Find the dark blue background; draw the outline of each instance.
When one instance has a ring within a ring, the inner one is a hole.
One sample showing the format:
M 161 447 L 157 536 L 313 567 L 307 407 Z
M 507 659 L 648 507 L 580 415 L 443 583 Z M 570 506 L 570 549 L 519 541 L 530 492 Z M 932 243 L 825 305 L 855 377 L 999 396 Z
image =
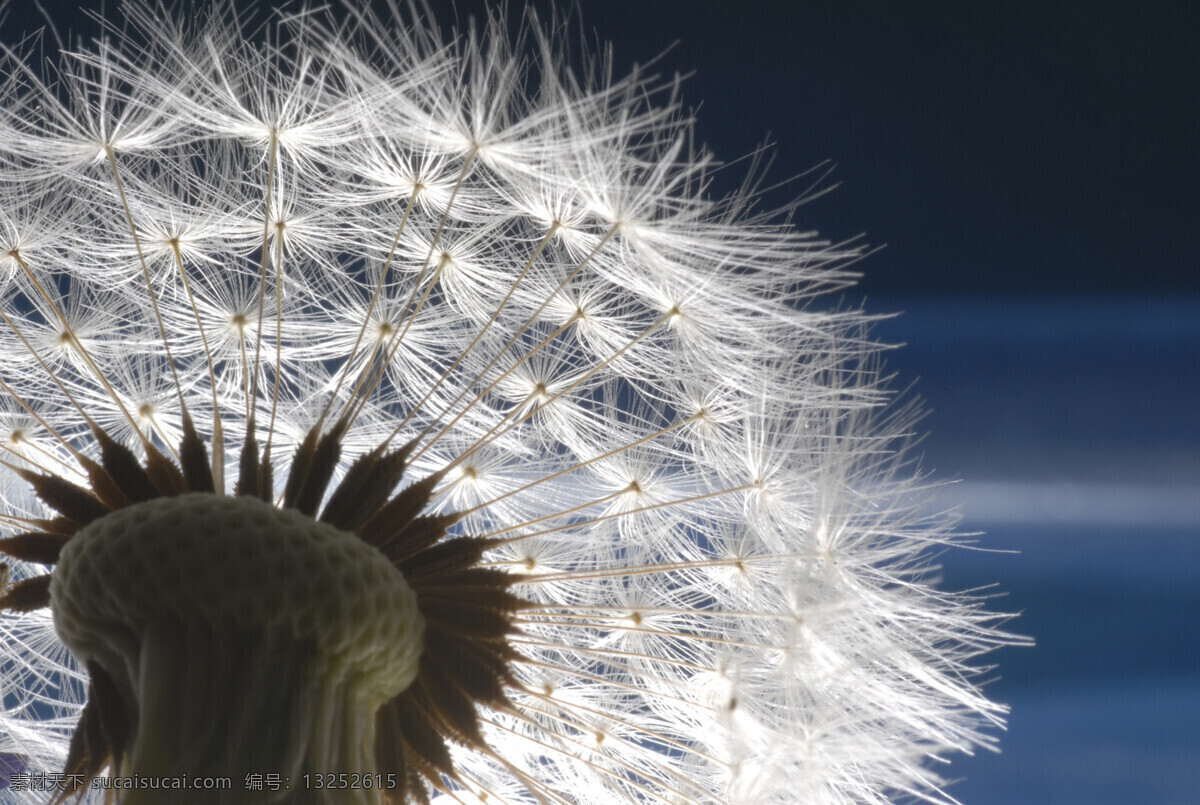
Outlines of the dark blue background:
M 965 531 L 984 530 L 977 547 L 1012 553 L 956 550 L 942 556 L 946 586 L 961 589 L 997 585 L 993 610 L 1023 613 L 1007 627 L 1037 640 L 1034 648 L 1008 648 L 998 652 L 989 695 L 1012 706 L 1010 729 L 1001 739 L 1002 753 L 955 760 L 950 774 L 966 778 L 950 791 L 969 805 L 1049 804 L 1130 805 L 1134 803 L 1190 805 L 1200 800 L 1200 502 L 1200 421 L 1194 411 L 1200 392 L 1200 300 L 1175 298 L 970 298 L 878 300 L 878 304 L 907 312 L 878 326 L 880 337 L 907 345 L 889 355 L 889 364 L 905 378 L 920 377 L 916 389 L 929 401 L 931 434 L 922 445 L 926 464 L 961 482 L 945 488 L 943 501 L 963 503 Z
M 945 491 L 946 502 L 963 501 L 966 530 L 986 530 L 979 546 L 1019 554 L 955 550 L 943 557 L 947 586 L 959 589 L 994 584 L 1005 594 L 992 608 L 1023 613 L 1009 628 L 1036 638 L 1037 647 L 1002 650 L 989 692 L 1014 707 L 1002 754 L 956 759 L 949 773 L 967 778 L 951 791 L 970 805 L 1200 803 L 1200 575 L 1200 260 L 1200 50 L 1193 41 L 1200 24 L 1198 4 L 813 2 L 761 3 L 720 0 L 601 0 L 558 5 L 587 42 L 613 41 L 617 75 L 658 56 L 655 71 L 691 73 L 683 99 L 699 116 L 698 137 L 728 162 L 769 141 L 778 143 L 768 180 L 781 182 L 829 161 L 837 168 L 820 186 L 842 186 L 796 211 L 798 225 L 840 240 L 860 235 L 888 247 L 859 265 L 866 275 L 853 300 L 874 312 L 907 311 L 876 330 L 881 339 L 908 343 L 888 360 L 931 404 L 924 462 L 943 478 L 963 480 Z M 45 4 L 62 30 L 91 31 L 70 1 Z M 809 188 L 812 174 L 766 193 L 765 207 L 781 207 Z M 3 40 L 40 23 L 31 3 L 11 9 Z M 745 169 L 737 165 L 714 175 L 715 194 L 735 189 Z M 484 6 L 476 0 L 456 4 L 462 20 Z M 433 2 L 440 20 L 452 21 L 451 3 Z M 534 2 L 544 20 L 554 3 Z

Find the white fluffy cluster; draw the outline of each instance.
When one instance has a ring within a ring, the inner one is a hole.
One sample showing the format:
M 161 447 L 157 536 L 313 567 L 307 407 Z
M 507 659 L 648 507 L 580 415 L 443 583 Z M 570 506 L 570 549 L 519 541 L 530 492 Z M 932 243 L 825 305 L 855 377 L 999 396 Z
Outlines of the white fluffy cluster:
M 746 212 L 746 199 L 707 200 L 704 156 L 690 152 L 691 131 L 669 90 L 642 77 L 573 76 L 563 68 L 551 36 L 530 28 L 515 46 L 500 24 L 444 42 L 426 19 L 380 21 L 355 11 L 289 17 L 252 39 L 225 12 L 186 22 L 159 17 L 158 6 L 131 5 L 122 31 L 41 71 L 33 48 L 5 56 L 0 89 L 0 397 L 4 461 L 55 471 L 82 483 L 68 449 L 92 450 L 85 414 L 137 449 L 139 431 L 161 445 L 179 444 L 181 396 L 232 482 L 251 404 L 282 479 L 297 442 L 327 408 L 362 407 L 345 439 L 343 465 L 391 435 L 397 445 L 419 436 L 412 478 L 449 467 L 433 501 L 438 510 L 468 512 L 454 531 L 509 540 L 486 560 L 531 576 L 514 590 L 537 605 L 521 614 L 511 711 L 484 712 L 483 730 L 495 754 L 458 752 L 464 784 L 455 801 L 513 802 L 864 803 L 906 795 L 943 801 L 926 760 L 990 742 L 979 730 L 1003 712 L 977 691 L 969 661 L 1002 640 L 973 600 L 934 589 L 927 581 L 927 550 L 950 540 L 952 518 L 931 513 L 924 482 L 902 449 L 917 412 L 889 403 L 862 312 L 827 309 L 813 300 L 850 282 L 841 267 L 856 255 Z M 82 681 L 42 612 L 0 619 L 0 758 L 21 758 L 36 771 L 63 762 Z M 2 480 L 7 518 L 47 516 L 11 474 Z

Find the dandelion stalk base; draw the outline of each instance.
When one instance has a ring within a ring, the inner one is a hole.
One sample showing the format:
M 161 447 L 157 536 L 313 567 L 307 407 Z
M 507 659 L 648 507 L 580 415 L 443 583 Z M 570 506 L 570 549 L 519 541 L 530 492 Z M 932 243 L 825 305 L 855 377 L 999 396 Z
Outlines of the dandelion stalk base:
M 131 749 L 115 774 L 156 786 L 202 785 L 202 778 L 230 778 L 231 788 L 222 792 L 191 790 L 203 802 L 374 802 L 378 794 L 365 790 L 322 792 L 305 790 L 303 774 L 374 771 L 374 728 L 377 709 L 407 688 L 417 675 L 424 626 L 413 593 L 393 564 L 356 536 L 253 498 L 189 494 L 121 508 L 82 529 L 63 551 L 51 588 L 51 605 L 60 637 L 84 662 L 100 669 L 112 686 L 107 708 L 121 707 L 136 733 L 127 737 Z M 246 790 L 247 775 L 281 775 L 280 792 Z M 131 788 L 120 800 L 125 805 L 162 800 L 162 790 Z M 95 711 L 99 730 L 107 722 L 103 705 Z M 104 682 L 92 692 L 105 698 Z

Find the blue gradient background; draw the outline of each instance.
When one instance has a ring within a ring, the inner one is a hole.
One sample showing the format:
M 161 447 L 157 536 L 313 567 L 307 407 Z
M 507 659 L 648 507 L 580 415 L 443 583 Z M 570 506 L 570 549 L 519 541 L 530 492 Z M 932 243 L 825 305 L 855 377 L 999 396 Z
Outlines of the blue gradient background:
M 1014 553 L 954 550 L 941 557 L 947 586 L 960 589 L 997 584 L 993 610 L 1022 612 L 1008 628 L 1036 639 L 1036 647 L 1000 650 L 989 695 L 1012 706 L 1009 731 L 1001 738 L 1002 753 L 955 759 L 950 774 L 965 778 L 949 791 L 971 805 L 1088 803 L 1092 805 L 1189 804 L 1200 801 L 1200 648 L 1196 620 L 1200 609 L 1200 421 L 1194 410 L 1200 395 L 1200 301 L 1179 299 L 969 298 L 938 300 L 876 299 L 876 305 L 907 312 L 878 326 L 881 338 L 908 344 L 888 357 L 903 378 L 920 377 L 916 389 L 929 401 L 931 434 L 922 445 L 926 465 L 964 479 L 944 490 L 942 501 L 963 503 L 964 530 L 984 530 L 977 547 Z

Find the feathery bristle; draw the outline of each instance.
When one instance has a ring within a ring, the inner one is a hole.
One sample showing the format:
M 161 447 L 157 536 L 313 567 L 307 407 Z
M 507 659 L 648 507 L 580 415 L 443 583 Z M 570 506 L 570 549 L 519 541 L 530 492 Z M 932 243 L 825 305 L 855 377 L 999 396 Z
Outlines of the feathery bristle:
M 374 712 L 374 768 L 393 782 L 363 801 L 553 803 L 880 802 L 899 794 L 946 802 L 932 759 L 990 744 L 1005 711 L 980 693 L 971 661 L 1010 638 L 974 598 L 938 590 L 927 580 L 928 548 L 953 543 L 955 516 L 939 511 L 908 447 L 919 407 L 894 403 L 865 312 L 819 302 L 851 284 L 862 244 L 829 244 L 794 229 L 793 212 L 754 213 L 752 193 L 710 198 L 711 156 L 697 149 L 674 83 L 639 74 L 615 79 L 603 58 L 582 78 L 572 73 L 555 24 L 544 29 L 531 14 L 514 39 L 498 14 L 446 39 L 416 4 L 381 21 L 365 5 L 279 14 L 255 33 L 225 3 L 186 19 L 145 0 L 130 0 L 121 21 L 44 73 L 35 40 L 0 53 L 0 436 L 7 535 L 0 638 L 0 671 L 6 674 L 0 753 L 91 777 L 122 770 L 135 745 L 140 715 L 112 668 L 78 667 L 45 612 L 60 552 L 87 527 L 131 506 L 187 494 L 251 497 L 359 538 L 400 571 L 416 596 L 426 630 L 416 682 Z M 246 691 L 272 691 L 272 679 L 253 679 Z M 170 587 L 171 579 L 144 578 L 146 589 Z M 346 729 L 311 741 L 343 741 Z

